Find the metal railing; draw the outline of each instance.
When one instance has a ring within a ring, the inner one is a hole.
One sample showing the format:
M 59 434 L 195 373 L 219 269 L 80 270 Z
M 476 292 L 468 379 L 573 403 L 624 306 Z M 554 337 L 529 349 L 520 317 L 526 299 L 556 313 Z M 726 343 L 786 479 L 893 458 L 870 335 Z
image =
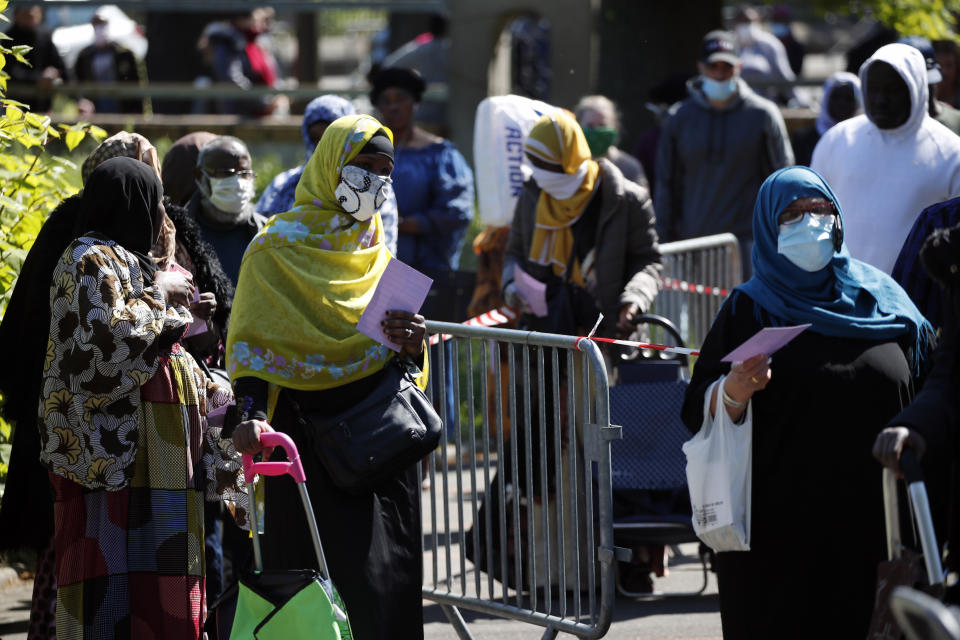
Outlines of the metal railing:
M 8 90 L 25 97 L 41 96 L 47 98 L 59 95 L 73 97 L 131 99 L 151 98 L 150 99 L 229 100 L 250 99 L 283 95 L 293 100 L 310 100 L 329 90 L 317 85 L 303 85 L 293 88 L 273 88 L 259 85 L 243 88 L 231 83 L 212 83 L 204 85 L 187 82 L 151 82 L 142 84 L 132 83 L 62 83 L 49 88 L 40 88 L 32 85 L 10 84 Z M 428 85 L 422 99 L 429 101 L 443 102 L 449 99 L 448 84 L 435 82 Z M 336 88 L 336 93 L 349 98 L 368 94 L 366 86 Z
M 610 424 L 608 382 L 603 357 L 595 343 L 574 337 L 428 321 L 428 332 L 451 335 L 451 339 L 431 347 L 431 394 L 446 425 L 439 456 L 431 456 L 425 472 L 430 490 L 422 493 L 424 532 L 424 598 L 438 603 L 461 639 L 472 638 L 459 609 L 467 609 L 544 627 L 543 638 L 555 638 L 560 631 L 584 638 L 602 638 L 611 622 L 615 594 L 613 561 L 630 558 L 628 552 L 613 547 L 610 441 L 621 438 L 621 429 Z
M 266 3 L 255 0 L 205 0 L 201 2 L 194 0 L 114 0 L 110 2 L 128 11 L 187 12 L 243 11 L 267 5 L 277 10 L 292 10 L 303 12 L 325 9 L 377 9 L 395 12 L 418 12 L 443 11 L 448 9 L 448 0 L 272 0 Z M 67 6 L 96 5 L 102 4 L 99 0 L 44 0 L 43 4 L 47 7 L 61 5 Z M 12 0 L 9 4 L 13 7 L 36 4 L 36 0 Z
M 742 268 L 740 248 L 737 238 L 733 234 L 726 233 L 660 244 L 663 263 L 660 290 L 650 312 L 669 318 L 678 328 L 687 346 L 701 345 L 716 315 L 731 289 L 742 281 Z

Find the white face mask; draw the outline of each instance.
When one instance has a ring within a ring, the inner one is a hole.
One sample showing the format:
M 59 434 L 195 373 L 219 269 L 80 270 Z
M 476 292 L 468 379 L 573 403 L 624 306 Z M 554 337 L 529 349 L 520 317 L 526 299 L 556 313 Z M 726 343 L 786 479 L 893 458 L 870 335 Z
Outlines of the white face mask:
M 342 168 L 340 180 L 335 190 L 335 195 L 344 211 L 360 221 L 365 221 L 374 216 L 392 192 L 392 181 L 390 177 L 377 175 L 353 165 L 348 165 Z
M 827 266 L 835 253 L 833 235 L 835 216 L 827 214 L 804 213 L 802 218 L 793 224 L 779 224 L 778 252 L 799 268 L 809 272 L 816 272 Z
M 226 178 L 215 178 L 205 174 L 205 179 L 199 183 L 202 193 L 206 195 L 211 205 L 216 209 L 226 214 L 230 214 L 223 222 L 235 221 L 252 202 L 255 191 L 253 178 L 242 178 L 236 174 Z
M 546 170 L 532 165 L 533 179 L 541 189 L 557 200 L 564 200 L 573 196 L 583 183 L 587 173 L 587 161 L 585 160 L 574 174 L 570 174 Z

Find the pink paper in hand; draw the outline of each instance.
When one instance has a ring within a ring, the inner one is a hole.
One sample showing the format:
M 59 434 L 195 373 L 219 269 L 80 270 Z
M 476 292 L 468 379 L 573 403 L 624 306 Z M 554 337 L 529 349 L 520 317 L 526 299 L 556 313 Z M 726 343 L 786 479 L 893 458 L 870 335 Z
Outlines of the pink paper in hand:
M 742 362 L 760 354 L 770 355 L 787 344 L 798 335 L 811 326 L 811 324 L 804 324 L 791 327 L 785 327 L 763 328 L 720 360 L 724 362 Z
M 514 272 L 514 283 L 518 291 L 530 307 L 533 314 L 538 317 L 544 317 L 548 315 L 548 308 L 546 298 L 546 285 L 527 273 L 517 265 L 515 265 Z
M 426 298 L 433 282 L 430 278 L 395 258 L 391 258 L 390 262 L 382 275 L 372 298 L 361 316 L 357 326 L 358 331 L 393 350 L 399 353 L 400 347 L 391 341 L 380 324 L 385 319 L 387 310 L 398 310 L 418 313 Z
M 209 330 L 206 321 L 200 319 L 194 316 L 194 320 L 188 326 L 183 336 L 185 338 L 201 334 Z M 192 273 L 175 263 L 171 263 L 166 270 L 172 272 L 178 272 L 192 277 Z M 191 303 L 199 302 L 199 291 L 195 286 Z

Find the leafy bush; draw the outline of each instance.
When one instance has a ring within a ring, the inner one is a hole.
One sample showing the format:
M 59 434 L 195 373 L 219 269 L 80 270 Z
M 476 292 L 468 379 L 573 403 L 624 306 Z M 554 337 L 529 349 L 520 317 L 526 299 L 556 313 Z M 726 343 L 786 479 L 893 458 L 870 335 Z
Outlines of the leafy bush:
M 103 130 L 86 123 L 54 127 L 48 116 L 32 113 L 27 105 L 5 98 L 9 76 L 3 69 L 9 57 L 27 64 L 24 56 L 30 49 L 25 46 L 5 47 L 2 42 L 10 38 L 0 33 L 0 103 L 4 112 L 0 120 L 0 319 L 5 311 L 24 260 L 43 223 L 58 203 L 79 190 L 79 175 L 76 164 L 69 159 L 48 153 L 47 146 L 52 140 L 62 140 L 68 151 L 72 151 L 89 135 L 99 139 L 106 135 Z M 12 425 L 0 417 L 0 444 L 8 443 L 12 437 Z M 7 9 L 8 0 L 0 0 L 0 21 L 9 22 L 3 12 Z M 0 458 L 0 484 L 5 480 L 7 468 L 6 461 Z

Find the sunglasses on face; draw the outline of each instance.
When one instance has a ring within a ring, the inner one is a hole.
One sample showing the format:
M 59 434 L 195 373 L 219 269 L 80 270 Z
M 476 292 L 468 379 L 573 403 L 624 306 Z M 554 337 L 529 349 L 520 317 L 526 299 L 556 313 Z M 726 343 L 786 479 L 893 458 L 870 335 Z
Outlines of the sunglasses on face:
M 820 203 L 801 207 L 791 207 L 784 210 L 778 217 L 778 224 L 787 225 L 797 224 L 803 219 L 805 214 L 809 214 L 820 217 L 835 216 L 837 213 L 836 207 L 831 203 Z
M 211 178 L 220 179 L 229 178 L 236 175 L 243 179 L 254 179 L 257 175 L 253 170 L 240 170 L 232 168 L 220 168 L 216 169 L 210 170 L 203 169 L 202 172 Z

